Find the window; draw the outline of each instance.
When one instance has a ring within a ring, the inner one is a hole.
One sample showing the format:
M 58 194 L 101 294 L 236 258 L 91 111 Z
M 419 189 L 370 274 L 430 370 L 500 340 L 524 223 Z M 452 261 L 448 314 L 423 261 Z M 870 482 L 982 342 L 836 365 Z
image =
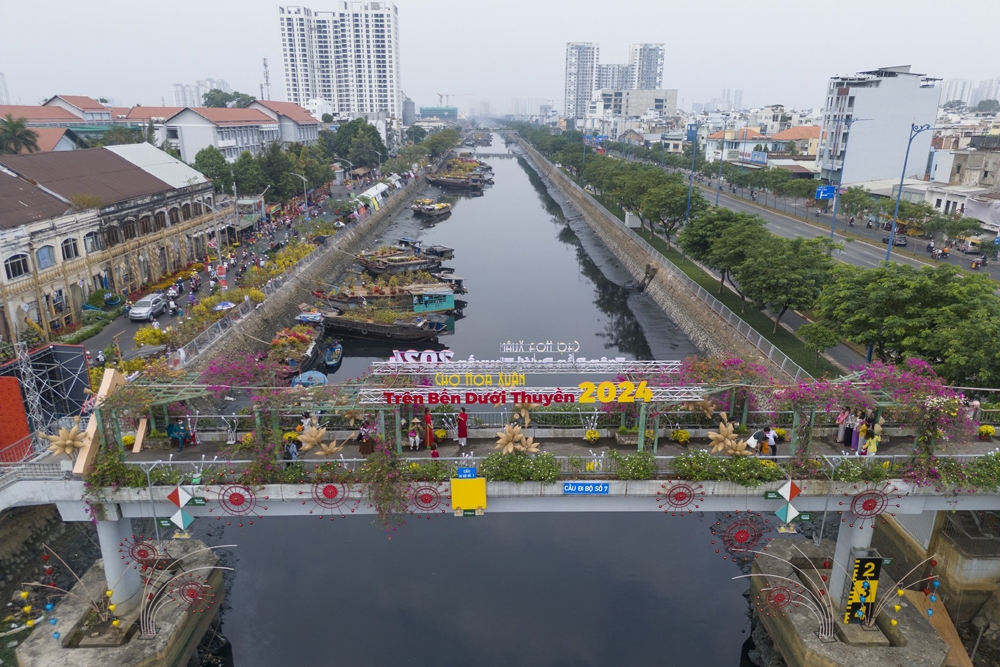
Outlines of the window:
M 155 230 L 160 230 L 166 227 L 166 216 L 162 211 L 155 214 Z
M 102 245 L 99 234 L 96 232 L 91 232 L 84 236 L 84 244 L 86 252 L 90 253 L 98 251 L 102 249 Z
M 139 234 L 142 235 L 148 234 L 153 232 L 152 221 L 150 216 L 147 215 L 140 218 L 139 223 Z
M 988 170 L 984 170 L 983 174 L 983 178 L 985 179 L 989 177 L 990 173 Z
M 68 238 L 62 242 L 61 247 L 63 260 L 66 261 L 79 257 L 80 254 L 78 248 L 76 238 Z
M 191 219 L 191 206 L 189 203 L 185 203 L 182 207 L 182 216 L 185 221 Z
M 53 246 L 44 246 L 36 251 L 36 263 L 39 270 L 43 270 L 55 265 L 56 260 Z
M 941 208 L 942 200 L 943 199 L 939 198 L 937 199 L 936 200 L 935 207 L 937 208 Z
M 28 255 L 24 254 L 18 254 L 10 257 L 4 262 L 7 278 L 11 280 L 18 278 L 29 273 Z
M 193 215 L 198 216 L 202 215 L 202 206 L 201 202 L 195 202 L 193 208 Z
M 121 227 L 122 234 L 125 240 L 131 240 L 137 238 L 138 234 L 137 233 L 136 222 L 133 220 L 129 220 L 122 224 Z
M 961 172 L 962 166 L 960 165 L 956 165 L 956 174 L 962 173 Z

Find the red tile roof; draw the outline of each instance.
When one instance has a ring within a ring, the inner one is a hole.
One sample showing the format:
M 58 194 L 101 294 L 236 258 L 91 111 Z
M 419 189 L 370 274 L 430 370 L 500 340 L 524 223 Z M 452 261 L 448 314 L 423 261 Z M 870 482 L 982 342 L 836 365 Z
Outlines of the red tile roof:
M 819 139 L 821 130 L 820 126 L 806 125 L 801 126 L 796 126 L 773 135 L 773 139 L 777 140 L 792 141 L 806 139 Z
M 737 140 L 758 138 L 763 136 L 760 132 L 751 128 L 741 128 L 735 132 L 732 138 L 727 140 L 733 141 Z M 721 131 L 709 135 L 708 139 L 725 139 L 725 132 Z
M 57 95 L 46 102 L 46 104 L 57 97 L 83 111 L 103 111 L 108 109 L 105 106 L 93 99 L 87 96 L 63 95 Z
M 169 118 L 183 110 L 183 107 L 152 107 L 136 106 L 127 111 L 126 115 L 129 120 L 148 120 L 151 118 Z
M 111 113 L 112 119 L 117 119 L 126 117 L 130 111 L 130 107 L 106 107 Z
M 59 141 L 67 132 L 67 128 L 60 128 L 40 127 L 31 129 L 37 136 L 37 140 L 38 150 L 34 152 L 51 152 Z M 27 149 L 22 149 L 21 153 L 24 154 L 28 153 Z
M 273 124 L 277 121 L 256 109 L 235 108 L 192 107 L 188 109 L 218 125 L 239 125 L 262 124 Z
M 68 121 L 72 122 L 79 121 L 80 118 L 64 108 L 58 107 L 32 106 L 6 105 L 0 105 L 0 117 L 5 117 L 9 114 L 16 119 L 23 118 L 30 122 L 53 121 Z
M 299 124 L 318 124 L 319 122 L 306 110 L 295 103 L 264 100 L 257 100 L 256 103 L 267 108 L 276 113 L 284 115 Z

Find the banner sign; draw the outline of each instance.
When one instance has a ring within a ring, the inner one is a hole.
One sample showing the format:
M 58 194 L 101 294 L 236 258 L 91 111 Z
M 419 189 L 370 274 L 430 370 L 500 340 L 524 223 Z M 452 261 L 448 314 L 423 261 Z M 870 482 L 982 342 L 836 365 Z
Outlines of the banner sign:
M 563 482 L 563 494 L 568 495 L 607 495 L 609 492 L 610 484 L 606 482 L 583 483 L 581 482 Z

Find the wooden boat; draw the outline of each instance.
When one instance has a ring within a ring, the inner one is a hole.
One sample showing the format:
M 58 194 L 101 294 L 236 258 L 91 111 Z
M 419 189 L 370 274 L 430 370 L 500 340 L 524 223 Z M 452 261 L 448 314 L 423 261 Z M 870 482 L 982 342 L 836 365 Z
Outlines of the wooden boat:
M 431 202 L 431 203 L 411 206 L 412 210 L 417 214 L 429 217 L 439 217 L 451 212 L 453 205 L 449 203 L 435 203 Z
M 318 355 L 318 340 L 322 331 L 316 330 L 311 330 L 311 339 L 305 349 L 295 357 L 283 357 L 276 359 L 279 363 L 283 364 L 283 368 L 279 372 L 279 377 L 289 382 L 293 377 L 307 371 L 313 365 Z M 278 332 L 276 339 L 287 334 L 284 332 Z M 272 340 L 272 350 L 270 354 L 275 354 Z
M 447 189 L 463 189 L 480 190 L 484 187 L 485 183 L 481 176 L 476 175 L 462 176 L 457 176 L 443 175 L 441 176 L 430 176 L 426 179 L 430 184 Z
M 395 255 L 372 258 L 359 256 L 358 261 L 367 271 L 376 275 L 391 274 L 399 274 L 409 272 L 438 270 L 442 262 L 440 258 L 409 254 L 407 255 Z
M 328 348 L 325 355 L 325 365 L 328 371 L 334 371 L 340 367 L 343 357 L 343 346 L 338 341 L 334 341 Z
M 457 276 L 452 272 L 440 272 L 436 273 L 432 273 L 431 275 L 441 281 L 449 284 L 454 292 L 458 294 L 463 294 L 467 292 L 467 290 L 464 286 L 464 278 Z
M 432 205 L 436 202 L 432 199 L 428 198 L 421 198 L 413 200 L 411 207 L 411 210 L 418 211 L 424 206 Z
M 347 318 L 337 310 L 325 313 L 325 327 L 327 332 L 342 337 L 400 341 L 411 342 L 429 340 L 448 333 L 446 320 L 442 320 L 434 316 L 420 317 L 412 319 L 398 319 L 391 324 L 380 324 L 373 321 Z
M 454 249 L 443 245 L 432 245 L 419 248 L 419 253 L 424 255 L 441 258 L 442 260 L 446 259 L 450 259 L 454 257 Z

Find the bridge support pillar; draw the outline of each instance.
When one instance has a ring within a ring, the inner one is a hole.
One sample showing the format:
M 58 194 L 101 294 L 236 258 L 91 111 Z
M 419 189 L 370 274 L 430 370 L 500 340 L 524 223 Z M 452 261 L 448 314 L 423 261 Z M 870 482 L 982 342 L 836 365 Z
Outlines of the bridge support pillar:
M 848 578 L 848 573 L 853 564 L 851 557 L 851 549 L 866 549 L 870 547 L 873 534 L 873 527 L 869 521 L 867 527 L 863 521 L 857 520 L 852 528 L 849 522 L 841 522 L 834 555 L 834 563 L 830 574 L 829 591 L 835 605 L 843 611 L 845 594 L 845 584 Z
M 116 520 L 97 521 L 97 528 L 108 590 L 114 591 L 110 601 L 117 605 L 116 615 L 120 616 L 134 610 L 140 602 L 141 583 L 138 569 L 133 568 L 132 564 L 123 559 L 120 550 L 121 543 L 132 536 L 131 518 L 120 518 Z M 110 505 L 106 511 L 117 514 L 118 510 L 117 505 Z
M 647 405 L 644 401 L 640 406 L 638 421 L 638 438 L 637 451 L 643 451 L 645 442 L 646 418 L 646 409 Z

